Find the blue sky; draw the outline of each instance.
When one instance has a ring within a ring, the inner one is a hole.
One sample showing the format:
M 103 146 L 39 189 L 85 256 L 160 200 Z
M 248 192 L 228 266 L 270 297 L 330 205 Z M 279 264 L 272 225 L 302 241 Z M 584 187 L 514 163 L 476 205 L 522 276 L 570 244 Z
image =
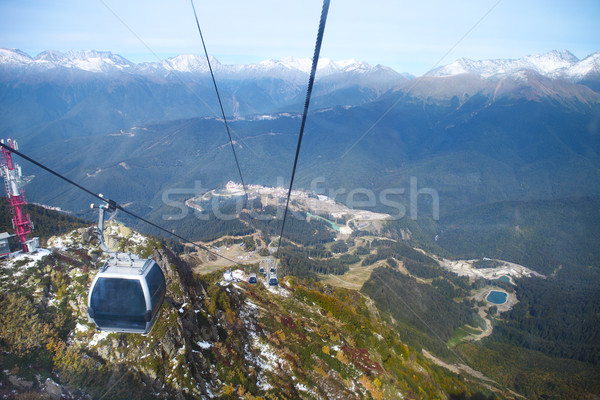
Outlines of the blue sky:
M 474 59 L 495 58 L 518 58 L 526 55 L 542 53 L 555 49 L 567 49 L 580 58 L 600 50 L 600 0 L 553 1 L 527 0 L 445 0 L 397 1 L 387 0 L 332 0 L 321 56 L 336 60 L 353 58 L 375 64 L 383 64 L 400 71 L 420 75 L 438 64 L 444 65 L 462 57 Z M 202 51 L 189 0 L 158 1 L 154 0 L 0 0 L 0 47 L 20 49 L 32 55 L 48 49 L 65 51 L 83 49 L 108 50 L 134 61 L 157 61 L 153 52 L 162 58 L 179 54 L 198 54 Z M 264 0 L 237 0 L 203 1 L 195 0 L 196 5 L 209 53 L 224 63 L 247 63 L 290 56 L 308 57 L 312 55 L 321 6 L 321 0 L 286 1 Z M 136 37 L 120 20 L 124 22 L 141 40 Z

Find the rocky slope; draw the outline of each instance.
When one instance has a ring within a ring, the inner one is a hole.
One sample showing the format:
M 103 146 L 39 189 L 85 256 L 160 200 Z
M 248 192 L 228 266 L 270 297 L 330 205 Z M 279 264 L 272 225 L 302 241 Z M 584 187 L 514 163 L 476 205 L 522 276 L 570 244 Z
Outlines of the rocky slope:
M 103 259 L 88 228 L 79 229 L 65 236 L 49 239 L 49 249 L 0 263 L 0 338 L 1 352 L 0 397 L 89 398 L 326 398 L 473 398 L 486 398 L 484 394 L 511 397 L 495 383 L 464 374 L 458 375 L 438 366 L 406 343 L 386 318 L 381 316 L 372 302 L 361 293 L 288 277 L 275 289 L 247 284 L 243 279 L 247 271 L 233 271 L 233 280 L 225 281 L 221 272 L 199 276 L 167 248 L 122 226 L 111 224 L 106 232 L 109 245 L 155 258 L 167 277 L 168 290 L 159 321 L 148 336 L 100 333 L 88 321 L 85 313 L 87 288 Z

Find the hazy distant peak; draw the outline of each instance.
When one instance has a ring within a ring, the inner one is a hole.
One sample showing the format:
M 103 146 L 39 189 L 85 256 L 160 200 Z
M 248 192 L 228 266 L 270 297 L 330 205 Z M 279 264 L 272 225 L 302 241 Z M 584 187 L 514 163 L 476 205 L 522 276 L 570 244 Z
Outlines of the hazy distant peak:
M 567 50 L 562 50 L 560 51 L 554 50 L 541 55 L 530 55 L 518 60 L 517 64 L 522 64 L 523 67 L 531 67 L 526 69 L 532 69 L 544 75 L 552 74 L 567 68 L 579 62 L 579 59 Z
M 209 68 L 204 55 L 184 54 L 169 58 L 159 62 L 148 62 L 136 64 L 120 56 L 107 51 L 85 50 L 62 52 L 54 50 L 45 51 L 33 58 L 21 51 L 10 49 L 0 49 L 0 63 L 14 67 L 23 66 L 33 66 L 39 69 L 65 68 L 78 69 L 90 72 L 103 73 L 121 70 L 134 73 L 166 75 L 174 71 L 184 73 L 209 73 Z M 231 77 L 237 75 L 241 78 L 256 76 L 267 76 L 283 78 L 292 78 L 302 76 L 309 73 L 312 65 L 312 58 L 285 57 L 278 60 L 266 60 L 251 64 L 223 65 L 215 58 L 210 55 L 210 62 L 213 70 Z M 351 59 L 336 61 L 321 57 L 318 64 L 318 71 L 320 77 L 340 73 L 366 73 L 383 70 L 390 72 L 396 72 L 389 68 L 381 66 L 373 66 L 368 63 Z
M 12 49 L 0 48 L 0 63 L 5 64 L 28 64 L 34 60 L 27 54 L 17 49 Z
M 309 58 L 299 58 L 291 56 L 282 58 L 281 60 L 270 60 L 271 62 L 276 63 L 280 63 L 285 66 L 289 68 L 296 69 L 309 74 L 312 64 L 312 60 Z M 331 60 L 324 59 L 319 60 L 323 62 L 328 62 Z
M 595 53 L 584 60 L 580 61 L 577 57 L 567 50 L 553 50 L 546 53 L 537 55 L 529 55 L 519 59 L 501 59 L 473 60 L 465 58 L 461 58 L 447 65 L 429 71 L 425 76 L 438 77 L 456 76 L 462 74 L 475 74 L 485 79 L 489 78 L 509 76 L 516 78 L 521 77 L 524 70 L 533 71 L 543 76 L 551 78 L 558 78 L 577 79 L 599 69 L 599 53 Z
M 58 63 L 64 61 L 65 57 L 65 54 L 59 51 L 55 50 L 48 50 L 38 54 L 35 58 L 35 60 L 41 61 L 45 61 L 53 63 Z
M 273 70 L 280 69 L 301 72 L 307 74 L 311 72 L 312 62 L 312 58 L 299 58 L 298 57 L 285 57 L 279 60 L 268 60 L 262 61 L 256 64 L 251 64 L 244 66 L 253 69 Z M 376 68 L 365 62 L 361 62 L 354 59 L 350 59 L 338 61 L 334 61 L 327 58 L 320 58 L 317 66 L 317 70 L 320 76 L 328 75 L 341 72 L 360 71 L 370 71 Z
M 210 70 L 205 56 L 189 54 L 180 55 L 163 60 L 160 64 L 167 69 L 173 69 L 179 72 L 190 72 L 188 73 L 197 72 L 208 73 Z M 218 69 L 221 65 L 218 60 L 211 56 L 209 56 L 211 66 L 213 70 Z
M 600 51 L 599 51 L 588 56 L 579 62 L 572 66 L 566 71 L 566 75 L 571 78 L 578 80 L 583 79 L 588 76 L 595 75 L 600 76 Z

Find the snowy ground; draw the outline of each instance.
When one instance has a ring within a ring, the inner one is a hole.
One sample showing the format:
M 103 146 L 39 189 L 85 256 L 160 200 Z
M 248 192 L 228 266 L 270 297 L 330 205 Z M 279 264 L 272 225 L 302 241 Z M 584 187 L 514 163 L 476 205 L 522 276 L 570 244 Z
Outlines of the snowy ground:
M 48 239 L 48 247 L 58 249 L 64 251 L 68 250 L 70 248 L 81 248 L 83 247 L 80 242 L 80 238 L 72 233 L 60 236 L 54 236 Z
M 36 266 L 37 262 L 47 255 L 51 254 L 51 250 L 40 248 L 32 253 L 21 253 L 6 261 L 2 263 L 2 267 L 7 268 L 11 267 L 14 263 L 26 261 L 24 262 L 26 263 L 19 267 L 20 271 L 18 271 L 12 277 L 20 276 L 22 272 L 21 271 Z

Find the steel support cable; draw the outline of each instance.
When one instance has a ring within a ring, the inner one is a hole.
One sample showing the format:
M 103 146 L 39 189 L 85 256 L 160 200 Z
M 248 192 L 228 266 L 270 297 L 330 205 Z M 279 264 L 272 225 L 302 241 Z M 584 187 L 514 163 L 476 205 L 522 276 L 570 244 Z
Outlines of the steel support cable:
M 97 194 L 77 183 L 26 155 L 17 150 L 13 149 L 5 144 L 0 142 L 0 146 L 4 148 L 26 160 L 61 179 L 85 192 L 90 195 L 108 204 L 109 207 L 119 210 L 141 221 L 181 240 L 186 243 L 206 251 L 208 253 L 226 260 L 235 264 L 236 265 L 246 265 L 237 262 L 234 260 L 212 251 L 205 246 L 196 243 L 154 223 L 126 209 L 114 201 Z
M 282 223 L 276 258 L 279 259 L 285 224 L 288 212 L 289 204 L 300 150 L 308 111 L 317 68 L 324 31 L 330 2 L 330 0 L 324 0 L 321 15 L 316 42 L 306 96 L 299 135 L 289 187 L 287 197 L 283 220 Z
M 235 149 L 229 127 L 216 81 L 209 57 L 197 15 L 194 4 L 193 0 L 190 0 L 192 7 L 196 23 L 201 40 L 204 51 L 211 76 L 212 80 L 216 93 L 221 112 L 227 132 L 237 168 L 240 176 L 244 191 L 246 195 L 246 200 L 248 200 L 248 194 L 245 182 L 243 178 L 237 155 Z

